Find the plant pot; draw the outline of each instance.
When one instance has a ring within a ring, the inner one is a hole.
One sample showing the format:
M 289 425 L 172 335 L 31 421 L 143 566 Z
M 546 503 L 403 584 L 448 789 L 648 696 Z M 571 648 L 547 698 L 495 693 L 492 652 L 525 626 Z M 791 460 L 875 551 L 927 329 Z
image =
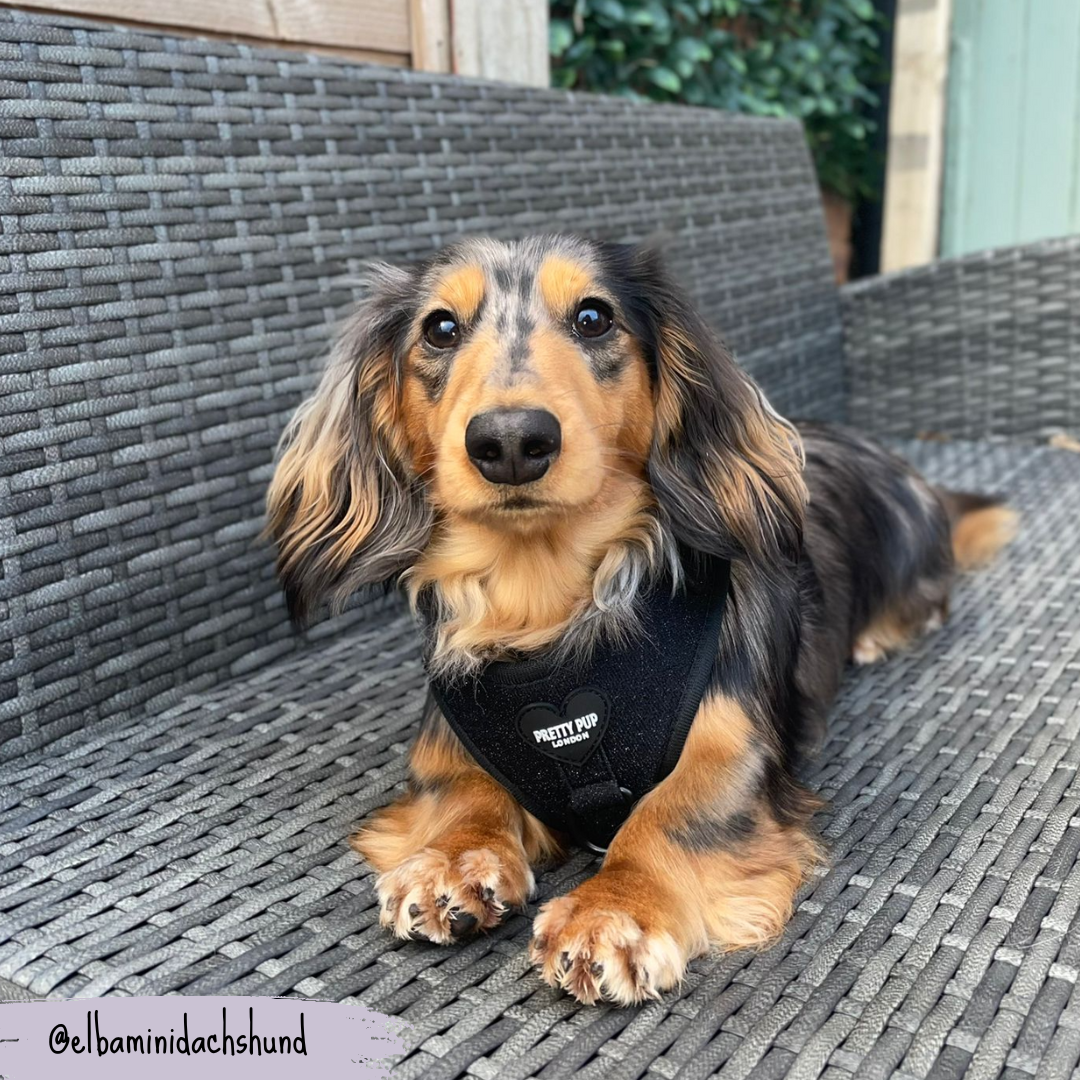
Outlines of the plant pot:
M 822 195 L 828 240 L 833 261 L 835 278 L 839 285 L 848 281 L 852 257 L 852 226 L 853 208 L 851 203 L 830 189 L 822 188 Z

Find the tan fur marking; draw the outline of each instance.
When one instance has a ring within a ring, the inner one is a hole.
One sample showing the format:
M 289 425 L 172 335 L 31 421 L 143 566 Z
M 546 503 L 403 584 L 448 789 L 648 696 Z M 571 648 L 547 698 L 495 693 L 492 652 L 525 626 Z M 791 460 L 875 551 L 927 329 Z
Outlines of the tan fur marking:
M 619 484 L 610 481 L 606 495 L 594 502 L 589 516 L 561 519 L 519 534 L 500 532 L 481 521 L 458 521 L 438 532 L 406 580 L 414 600 L 425 585 L 436 585 L 451 615 L 440 627 L 436 650 L 479 654 L 491 649 L 538 649 L 558 639 L 604 581 L 614 574 L 630 543 L 648 548 L 657 542 L 646 485 L 628 478 Z M 534 587 L 537 580 L 545 581 L 544 589 Z
M 687 360 L 695 346 L 678 327 L 667 327 L 662 333 L 659 347 L 662 359 L 656 405 L 657 437 L 660 442 L 665 442 L 675 437 L 681 431 L 683 410 L 686 406 L 680 387 L 687 384 L 693 385 L 699 381 L 697 374 Z
M 461 320 L 467 323 L 474 318 L 482 303 L 486 292 L 486 279 L 482 269 L 474 264 L 452 269 L 441 279 L 436 290 L 437 300 Z
M 926 603 L 914 598 L 905 604 L 879 614 L 858 634 L 852 652 L 852 658 L 856 664 L 864 665 L 877 662 L 891 654 L 902 650 L 923 634 L 930 633 L 941 628 L 947 616 L 947 602 L 928 608 Z
M 377 487 L 373 477 L 356 466 L 343 477 L 341 465 L 348 455 L 345 440 L 350 437 L 348 411 L 358 407 L 358 398 L 366 392 L 374 395 L 373 422 L 381 431 L 393 432 L 395 411 L 387 386 L 388 356 L 375 359 L 366 369 L 355 389 L 343 382 L 333 392 L 310 399 L 297 415 L 294 436 L 277 466 L 268 491 L 268 531 L 277 535 L 280 568 L 287 570 L 299 560 L 310 545 L 330 540 L 325 556 L 331 566 L 344 566 L 375 527 L 380 510 Z
M 540 267 L 537 279 L 541 294 L 551 315 L 557 319 L 567 317 L 574 306 L 582 300 L 592 295 L 596 287 L 591 276 L 586 269 L 576 262 L 561 255 L 549 255 Z
M 853 647 L 852 657 L 856 664 L 865 665 L 880 661 L 893 652 L 901 650 L 909 644 L 915 633 L 916 628 L 893 613 L 884 613 L 859 634 Z
M 985 564 L 1014 539 L 1019 529 L 1019 516 L 1015 510 L 1004 506 L 992 506 L 964 514 L 955 525 L 952 531 L 952 544 L 957 565 L 960 570 L 973 569 Z
M 728 511 L 743 540 L 749 542 L 752 550 L 764 517 L 787 512 L 774 487 L 789 489 L 793 493 L 795 505 L 805 505 L 807 497 L 800 464 L 789 435 L 779 424 L 773 425 L 767 420 L 752 424 L 748 431 L 749 440 L 740 453 L 726 455 L 722 467 L 713 470 L 707 477 L 707 483 L 717 501 Z M 766 482 L 765 477 L 772 481 L 772 485 Z
M 711 495 L 728 513 L 729 526 L 751 552 L 759 547 L 763 524 L 778 515 L 788 515 L 788 506 L 805 507 L 808 496 L 803 477 L 803 453 L 800 439 L 794 429 L 764 407 L 759 410 L 745 412 L 742 418 L 745 426 L 740 442 L 715 455 L 713 466 L 705 477 Z M 694 344 L 678 327 L 668 327 L 661 334 L 660 348 L 662 360 L 656 400 L 657 437 L 661 444 L 677 439 L 681 429 L 684 409 L 691 406 L 683 398 L 683 388 L 700 381 L 688 359 L 695 348 Z

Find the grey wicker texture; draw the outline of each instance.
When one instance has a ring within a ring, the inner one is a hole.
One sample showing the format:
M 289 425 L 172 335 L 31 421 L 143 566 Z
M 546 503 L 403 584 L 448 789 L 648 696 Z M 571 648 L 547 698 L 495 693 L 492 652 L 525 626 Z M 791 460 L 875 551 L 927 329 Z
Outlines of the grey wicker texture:
M 337 316 L 357 295 L 348 283 L 371 256 L 402 260 L 426 255 L 461 233 L 517 234 L 571 229 L 623 240 L 664 233 L 676 270 L 784 409 L 829 416 L 843 409 L 839 313 L 810 160 L 798 126 L 679 108 L 651 109 L 619 100 L 465 82 L 211 42 L 149 35 L 0 11 L 0 80 L 6 100 L 0 120 L 0 439 L 0 511 L 7 529 L 0 582 L 0 736 L 25 749 L 100 718 L 167 706 L 179 691 L 256 669 L 296 647 L 272 576 L 270 552 L 256 543 L 272 452 L 284 421 L 313 381 Z
M 635 1010 L 588 1009 L 542 985 L 525 958 L 529 918 L 518 914 L 486 938 L 451 948 L 393 941 L 378 927 L 371 875 L 344 843 L 355 822 L 400 786 L 424 688 L 415 637 L 406 618 L 383 616 L 312 652 L 286 657 L 144 720 L 93 726 L 1 767 L 0 977 L 41 996 L 255 993 L 354 1000 L 411 1022 L 399 1077 L 649 1076 L 808 1077 L 888 1076 L 945 1077 L 1069 1077 L 1080 1056 L 1075 983 L 1080 972 L 1080 739 L 1080 636 L 1075 623 L 1080 564 L 1074 521 L 1080 501 L 1080 455 L 1058 450 L 916 443 L 903 449 L 933 477 L 957 486 L 1006 491 L 1025 515 L 1024 538 L 994 566 L 962 581 L 947 628 L 906 655 L 852 675 L 835 712 L 831 735 L 809 778 L 832 803 L 821 819 L 834 864 L 806 893 L 782 943 L 761 954 L 742 952 L 695 962 L 683 991 Z M 541 897 L 566 891 L 594 868 L 591 856 L 577 855 L 541 877 Z
M 1070 237 L 947 260 L 889 276 L 857 282 L 843 290 L 843 318 L 852 422 L 869 431 L 901 436 L 924 432 L 966 439 L 1032 439 L 1062 433 L 1080 435 L 1080 237 Z
M 775 948 L 696 960 L 682 990 L 637 1009 L 584 1008 L 541 984 L 525 958 L 530 913 L 515 915 L 489 936 L 449 948 L 394 941 L 378 928 L 371 876 L 345 842 L 355 824 L 399 789 L 424 689 L 415 630 L 394 601 L 368 602 L 303 639 L 289 631 L 257 529 L 274 443 L 286 415 L 312 383 L 335 319 L 356 294 L 349 281 L 368 257 L 416 258 L 461 233 L 519 234 L 563 227 L 626 240 L 665 230 L 677 271 L 784 412 L 842 417 L 850 378 L 853 416 L 877 432 L 1032 437 L 1076 426 L 1076 241 L 978 257 L 845 290 L 846 368 L 816 189 L 798 128 L 786 124 L 430 77 L 0 11 L 0 730 L 0 950 L 0 1000 L 109 995 L 252 993 L 362 1002 L 410 1022 L 398 1077 L 826 1077 L 1070 1077 L 1080 1061 L 1080 783 L 1080 635 L 1078 631 L 1080 455 L 1038 446 L 905 441 L 902 451 L 942 483 L 1005 493 L 1026 515 L 1022 539 L 991 568 L 961 581 L 949 625 L 909 653 L 850 676 L 809 781 L 831 801 L 819 820 L 833 853 Z M 595 868 L 592 856 L 577 854 L 541 875 L 539 900 L 565 891 Z

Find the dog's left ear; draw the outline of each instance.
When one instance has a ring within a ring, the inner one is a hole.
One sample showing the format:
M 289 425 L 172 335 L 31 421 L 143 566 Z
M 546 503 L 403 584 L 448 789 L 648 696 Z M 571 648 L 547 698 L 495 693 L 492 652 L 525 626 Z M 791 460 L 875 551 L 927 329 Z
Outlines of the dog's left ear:
M 652 355 L 656 427 L 647 470 L 654 494 L 674 536 L 693 549 L 729 557 L 748 557 L 767 564 L 797 557 L 801 544 L 803 517 L 807 494 L 803 478 L 804 461 L 801 440 L 792 425 L 775 412 L 753 380 L 737 366 L 727 348 L 695 312 L 653 248 L 626 249 L 624 269 L 632 283 L 629 301 L 631 327 Z
M 412 317 L 418 271 L 379 264 L 368 271 L 368 298 L 345 325 L 315 393 L 299 407 L 283 435 L 283 450 L 267 494 L 268 531 L 278 546 L 277 568 L 293 620 L 304 625 L 323 604 L 338 611 L 352 593 L 362 586 L 391 582 L 414 561 L 427 542 L 433 517 L 421 483 L 411 467 L 400 420 L 402 340 Z

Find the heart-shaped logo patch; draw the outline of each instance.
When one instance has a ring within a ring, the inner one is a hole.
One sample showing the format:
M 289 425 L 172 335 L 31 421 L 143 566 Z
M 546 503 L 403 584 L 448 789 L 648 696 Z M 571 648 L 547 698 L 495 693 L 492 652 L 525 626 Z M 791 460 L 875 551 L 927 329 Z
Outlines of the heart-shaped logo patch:
M 578 765 L 584 763 L 598 746 L 608 723 L 609 707 L 606 696 L 599 690 L 587 688 L 574 691 L 566 698 L 560 711 L 549 704 L 541 703 L 525 706 L 518 715 L 518 730 L 526 743 L 534 749 L 558 761 Z

